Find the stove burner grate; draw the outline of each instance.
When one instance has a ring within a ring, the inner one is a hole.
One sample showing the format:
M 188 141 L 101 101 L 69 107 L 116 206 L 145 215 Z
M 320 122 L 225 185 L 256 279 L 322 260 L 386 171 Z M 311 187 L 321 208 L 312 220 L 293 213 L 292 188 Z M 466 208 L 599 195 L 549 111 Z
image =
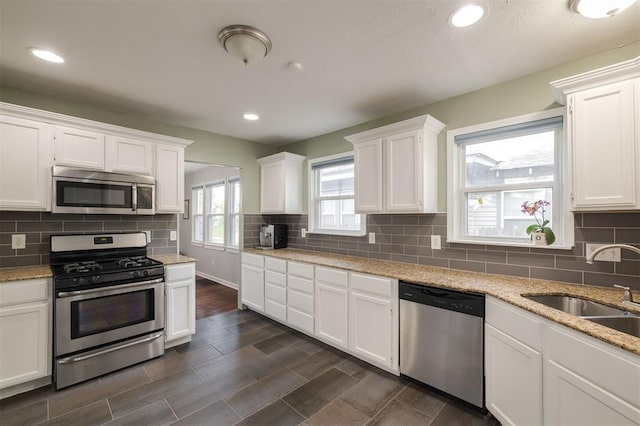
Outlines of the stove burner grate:
M 78 262 L 69 264 L 62 266 L 66 274 L 72 273 L 82 272 L 99 271 L 103 269 L 101 265 L 94 261 L 85 261 L 83 262 Z

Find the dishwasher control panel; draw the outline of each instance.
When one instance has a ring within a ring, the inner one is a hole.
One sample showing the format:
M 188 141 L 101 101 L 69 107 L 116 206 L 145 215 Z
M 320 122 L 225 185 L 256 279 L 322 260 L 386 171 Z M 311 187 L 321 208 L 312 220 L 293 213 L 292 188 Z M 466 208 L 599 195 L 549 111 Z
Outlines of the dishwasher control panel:
M 484 317 L 484 295 L 472 293 L 465 293 L 452 290 L 438 288 L 404 282 L 400 282 L 399 289 L 399 298 L 405 300 L 441 308 L 452 311 L 463 313 L 475 316 Z

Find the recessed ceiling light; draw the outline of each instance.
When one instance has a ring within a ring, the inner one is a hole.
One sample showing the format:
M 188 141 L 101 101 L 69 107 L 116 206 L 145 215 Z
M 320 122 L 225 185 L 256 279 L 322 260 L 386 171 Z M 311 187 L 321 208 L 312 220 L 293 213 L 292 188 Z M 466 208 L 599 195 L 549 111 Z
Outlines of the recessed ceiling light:
M 260 117 L 256 114 L 252 113 L 247 113 L 243 115 L 244 119 L 252 121 L 258 120 L 259 118 Z
M 62 57 L 51 51 L 34 48 L 30 48 L 29 51 L 35 56 L 43 60 L 55 63 L 63 63 L 66 61 Z
M 605 18 L 614 16 L 631 6 L 637 0 L 571 0 L 569 5 L 572 10 L 588 18 L 595 19 Z
M 484 8 L 481 6 L 473 4 L 469 4 L 460 8 L 455 11 L 450 15 L 449 20 L 450 24 L 455 27 L 466 27 L 471 25 L 475 23 L 481 19 L 484 14 Z

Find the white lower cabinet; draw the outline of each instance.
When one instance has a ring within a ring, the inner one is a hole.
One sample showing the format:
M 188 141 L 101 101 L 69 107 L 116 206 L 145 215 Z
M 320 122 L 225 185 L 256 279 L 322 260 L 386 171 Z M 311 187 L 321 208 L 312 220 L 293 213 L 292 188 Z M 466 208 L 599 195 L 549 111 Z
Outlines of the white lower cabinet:
M 287 319 L 287 291 L 286 260 L 271 258 L 266 256 L 264 270 L 264 296 L 265 300 L 264 307 L 264 313 L 269 316 L 281 322 L 286 323 Z
M 348 349 L 348 311 L 349 305 L 348 282 L 348 272 L 324 267 L 315 266 L 315 336 L 337 348 L 344 349 Z
M 356 356 L 389 371 L 398 373 L 398 295 L 397 280 L 355 273 L 350 273 L 349 312 L 349 350 Z
M 574 331 L 560 326 L 550 325 L 546 336 L 544 375 L 544 424 L 561 425 L 567 424 L 592 425 L 640 425 L 640 361 L 638 357 Z
M 31 280 L 0 283 L 0 397 L 5 397 L 44 385 L 40 380 L 35 386 L 29 386 L 30 382 L 46 378 L 46 382 L 50 382 L 51 365 L 52 330 L 50 293 L 51 279 L 35 279 Z
M 195 333 L 195 263 L 189 263 L 188 264 L 170 265 L 165 266 L 165 304 L 166 308 L 165 335 L 165 348 L 170 347 L 190 341 L 191 335 Z
M 569 329 L 503 302 L 487 297 L 486 301 L 485 350 L 486 402 L 487 409 L 504 425 L 640 425 L 640 357 L 576 331 Z
M 288 261 L 287 266 L 288 271 L 287 278 L 287 325 L 309 334 L 313 335 L 314 331 L 314 266 L 303 263 Z
M 265 301 L 264 294 L 264 256 L 245 253 L 243 253 L 241 257 L 241 301 L 248 307 L 258 312 L 264 312 L 264 305 Z

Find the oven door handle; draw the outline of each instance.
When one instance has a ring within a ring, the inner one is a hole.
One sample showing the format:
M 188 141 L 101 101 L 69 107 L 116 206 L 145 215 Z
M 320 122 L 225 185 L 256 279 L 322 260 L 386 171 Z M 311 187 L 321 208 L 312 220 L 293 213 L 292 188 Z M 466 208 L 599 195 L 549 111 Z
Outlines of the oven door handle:
M 148 285 L 161 283 L 165 280 L 162 278 L 152 280 L 127 284 L 114 286 L 102 287 L 95 289 L 82 290 L 66 292 L 58 292 L 57 295 L 58 298 L 72 297 L 73 296 L 87 294 L 96 293 L 100 293 L 108 290 L 125 289 L 136 287 L 146 286 Z
M 85 355 L 74 357 L 69 357 L 61 359 L 56 362 L 59 364 L 66 364 L 83 361 L 89 359 L 99 356 L 122 349 L 144 343 L 155 340 L 165 335 L 163 331 L 127 343 L 106 349 L 90 353 Z

